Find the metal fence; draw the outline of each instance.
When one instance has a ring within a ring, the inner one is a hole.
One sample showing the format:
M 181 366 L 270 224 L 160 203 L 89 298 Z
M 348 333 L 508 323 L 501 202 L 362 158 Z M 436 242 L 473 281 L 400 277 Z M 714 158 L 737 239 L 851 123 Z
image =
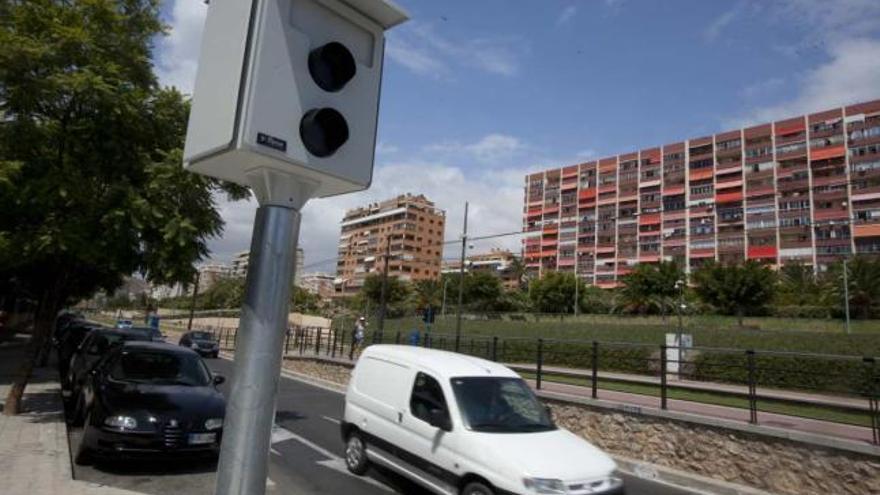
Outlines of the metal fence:
M 572 391 L 595 399 L 610 391 L 656 396 L 658 408 L 668 409 L 672 398 L 690 393 L 683 400 L 713 404 L 705 398 L 723 396 L 741 401 L 739 406 L 748 409 L 750 423 L 757 423 L 760 412 L 797 415 L 780 405 L 798 405 L 825 412 L 842 413 L 859 424 L 870 425 L 874 444 L 880 445 L 880 368 L 877 357 L 702 347 L 680 349 L 663 345 L 594 341 L 517 338 L 467 335 L 459 339 L 458 352 L 504 363 L 534 382 L 536 389 L 545 389 L 551 384 L 582 388 Z M 317 356 L 333 359 L 350 359 L 356 349 L 352 348 L 351 331 L 312 327 L 289 327 L 284 344 L 284 355 Z M 412 331 L 387 333 L 372 332 L 366 335 L 364 344 L 392 343 L 455 351 L 456 335 Z M 237 329 L 232 328 L 209 328 L 224 350 L 234 350 Z

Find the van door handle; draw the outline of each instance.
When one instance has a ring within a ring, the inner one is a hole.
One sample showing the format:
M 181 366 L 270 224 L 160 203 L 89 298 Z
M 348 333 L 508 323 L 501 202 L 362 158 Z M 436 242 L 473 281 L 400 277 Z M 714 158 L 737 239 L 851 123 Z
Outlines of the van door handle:
M 398 422 L 402 424 L 403 414 L 402 412 L 398 412 Z

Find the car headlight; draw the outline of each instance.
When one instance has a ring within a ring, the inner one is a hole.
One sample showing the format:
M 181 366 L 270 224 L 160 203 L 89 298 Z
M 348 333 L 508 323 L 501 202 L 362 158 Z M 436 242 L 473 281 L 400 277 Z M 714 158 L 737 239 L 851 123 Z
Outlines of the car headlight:
M 128 416 L 120 415 L 108 417 L 104 420 L 104 424 L 111 427 L 116 428 L 123 430 L 129 430 L 137 428 L 138 424 L 136 419 L 132 417 Z
M 215 430 L 221 428 L 223 423 L 223 418 L 211 418 L 206 420 L 204 425 L 207 430 Z
M 198 349 L 199 347 L 199 346 L 196 342 L 192 342 L 190 345 L 190 348 L 193 349 Z
M 566 493 L 566 487 L 562 480 L 557 479 L 535 478 L 525 478 L 523 481 L 526 488 L 530 489 L 533 493 L 544 494 L 562 494 Z

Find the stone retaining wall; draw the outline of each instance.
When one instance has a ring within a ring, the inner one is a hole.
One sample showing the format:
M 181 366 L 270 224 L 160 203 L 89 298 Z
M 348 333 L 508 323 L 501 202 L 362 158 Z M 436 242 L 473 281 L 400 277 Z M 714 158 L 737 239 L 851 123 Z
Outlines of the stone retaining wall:
M 803 443 L 668 419 L 626 414 L 563 402 L 548 401 L 557 424 L 585 438 L 600 448 L 612 454 L 786 495 L 825 495 L 829 494 L 870 495 L 880 494 L 880 458 Z M 337 383 L 347 384 L 351 371 L 347 366 L 312 360 L 293 359 L 285 361 L 285 367 L 294 371 Z

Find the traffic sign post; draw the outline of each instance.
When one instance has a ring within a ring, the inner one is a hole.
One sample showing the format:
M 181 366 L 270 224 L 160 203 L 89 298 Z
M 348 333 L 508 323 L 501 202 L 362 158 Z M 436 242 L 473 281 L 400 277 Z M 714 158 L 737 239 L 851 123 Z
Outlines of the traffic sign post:
M 215 0 L 210 3 L 205 26 L 184 155 L 186 170 L 251 187 L 259 203 L 252 239 L 244 302 L 236 344 L 235 366 L 227 406 L 215 495 L 261 495 L 265 490 L 275 399 L 280 371 L 301 209 L 309 199 L 366 189 L 371 183 L 384 48 L 384 31 L 406 20 L 406 14 L 387 0 Z

